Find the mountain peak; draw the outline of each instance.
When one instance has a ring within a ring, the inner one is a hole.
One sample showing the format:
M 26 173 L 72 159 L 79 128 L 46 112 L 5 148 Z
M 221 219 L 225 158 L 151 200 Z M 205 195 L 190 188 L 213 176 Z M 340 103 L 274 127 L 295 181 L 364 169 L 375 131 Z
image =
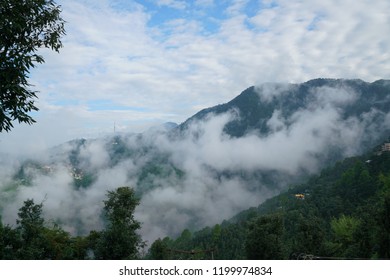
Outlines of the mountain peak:
M 256 86 L 249 87 L 242 92 L 236 97 L 227 103 L 204 109 L 199 112 L 180 125 L 183 130 L 188 124 L 194 121 L 204 120 L 208 114 L 223 114 L 233 110 L 238 111 L 240 117 L 233 120 L 226 125 L 225 131 L 228 135 L 238 137 L 245 135 L 248 132 L 254 130 L 265 136 L 269 131 L 267 124 L 268 122 L 276 112 L 281 112 L 282 116 L 287 119 L 300 110 L 304 110 L 311 106 L 315 106 L 321 96 L 323 103 L 330 96 L 332 92 L 338 94 L 336 97 L 333 93 L 331 98 L 343 100 L 345 104 L 340 104 L 342 110 L 346 109 L 344 117 L 349 117 L 352 115 L 358 117 L 362 114 L 368 113 L 370 110 L 377 109 L 384 111 L 386 106 L 390 107 L 389 98 L 384 98 L 390 94 L 390 81 L 386 80 L 380 80 L 372 83 L 368 83 L 359 79 L 333 79 L 317 78 L 301 84 L 277 83 L 266 83 Z M 357 98 L 349 100 L 347 94 Z M 350 111 L 347 107 L 353 108 L 354 112 Z M 380 106 L 379 100 L 383 102 Z M 322 89 L 324 86 L 328 90 Z

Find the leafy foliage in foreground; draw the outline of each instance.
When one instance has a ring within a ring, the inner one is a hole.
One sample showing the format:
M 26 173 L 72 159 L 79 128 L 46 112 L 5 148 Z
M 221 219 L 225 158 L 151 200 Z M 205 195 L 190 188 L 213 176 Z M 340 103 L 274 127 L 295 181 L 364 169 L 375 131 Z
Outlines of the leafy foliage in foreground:
M 56 5 L 54 1 L 50 0 L 32 0 L 26 1 L 2 0 L 0 3 L 0 28 L 1 32 L 0 41 L 0 132 L 5 131 L 10 131 L 15 120 L 29 124 L 36 122 L 28 113 L 39 110 L 34 104 L 34 99 L 37 98 L 36 93 L 30 89 L 30 85 L 27 80 L 30 69 L 44 62 L 44 58 L 37 54 L 38 49 L 43 48 L 49 48 L 58 52 L 62 46 L 61 37 L 65 34 L 64 21 L 61 17 L 61 11 L 60 6 Z

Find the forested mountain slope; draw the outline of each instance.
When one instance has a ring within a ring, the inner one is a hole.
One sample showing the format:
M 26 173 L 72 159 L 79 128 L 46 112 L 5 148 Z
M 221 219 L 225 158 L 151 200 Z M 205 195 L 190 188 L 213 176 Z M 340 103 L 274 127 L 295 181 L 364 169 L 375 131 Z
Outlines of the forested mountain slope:
M 177 239 L 166 238 L 155 241 L 149 252 L 149 258 L 165 258 L 182 259 L 193 258 L 200 259 L 213 257 L 217 259 L 276 259 L 301 258 L 324 259 L 390 259 L 390 151 L 381 152 L 381 147 L 377 147 L 374 151 L 361 156 L 348 158 L 338 162 L 333 166 L 325 169 L 318 175 L 311 178 L 305 183 L 291 187 L 286 191 L 268 200 L 255 208 L 251 208 L 222 223 L 193 232 L 185 229 Z M 188 254 L 192 249 L 196 254 Z
M 170 124 L 141 133 L 114 134 L 95 139 L 76 139 L 53 148 L 32 158 L 20 160 L 7 156 L 0 159 L 0 213 L 4 223 L 14 225 L 17 218 L 18 208 L 28 199 L 46 202 L 42 214 L 45 218 L 69 229 L 73 235 L 86 235 L 92 230 L 100 230 L 104 222 L 100 214 L 105 194 L 121 186 L 130 186 L 141 201 L 134 214 L 142 224 L 141 235 L 151 243 L 157 238 L 163 236 L 175 236 L 187 228 L 193 231 L 218 223 L 250 207 L 254 207 L 285 190 L 291 185 L 298 184 L 325 167 L 345 158 L 361 154 L 384 140 L 390 133 L 390 82 L 385 80 L 369 83 L 359 80 L 316 79 L 300 84 L 265 84 L 249 88 L 227 103 L 203 110 L 178 126 Z
M 193 122 L 205 119 L 210 113 L 216 115 L 226 113 L 231 111 L 235 111 L 239 117 L 230 121 L 225 125 L 224 130 L 229 136 L 240 137 L 255 130 L 261 135 L 264 136 L 272 132 L 273 128 L 269 121 L 277 111 L 281 120 L 290 120 L 285 124 L 289 126 L 294 123 L 293 117 L 297 112 L 308 109 L 314 111 L 322 107 L 331 106 L 337 108 L 340 112 L 340 120 L 346 120 L 352 117 L 363 119 L 365 114 L 372 112 L 378 112 L 386 113 L 389 111 L 390 101 L 389 95 L 390 89 L 390 81 L 386 80 L 380 80 L 370 83 L 359 80 L 335 79 L 315 79 L 301 84 L 269 83 L 250 87 L 235 98 L 227 103 L 202 110 L 180 125 L 180 129 L 185 129 Z M 377 115 L 378 121 L 383 121 L 383 115 Z

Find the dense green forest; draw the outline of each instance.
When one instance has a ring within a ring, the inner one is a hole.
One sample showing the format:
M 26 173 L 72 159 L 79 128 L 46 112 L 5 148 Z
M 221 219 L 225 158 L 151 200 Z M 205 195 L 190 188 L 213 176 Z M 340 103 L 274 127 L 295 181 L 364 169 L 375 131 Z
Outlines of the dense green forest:
M 141 225 L 134 217 L 134 209 L 139 204 L 139 200 L 136 196 L 134 190 L 128 187 L 121 187 L 113 191 L 108 191 L 102 212 L 105 222 L 105 228 L 100 231 L 91 231 L 88 236 L 72 236 L 58 225 L 52 222 L 43 220 L 42 213 L 43 203 L 37 204 L 32 200 L 27 200 L 19 210 L 15 228 L 0 223 L 0 259 L 59 259 L 63 260 L 68 259 L 136 259 L 140 258 L 140 253 L 145 244 L 137 232 Z
M 248 209 L 228 221 L 194 232 L 185 229 L 178 238 L 165 237 L 157 240 L 152 244 L 147 257 L 151 259 L 305 259 L 390 259 L 390 152 L 378 152 L 378 148 L 373 153 L 358 157 L 348 158 L 322 171 L 320 175 L 314 176 L 303 184 L 291 187 L 285 192 L 268 200 L 257 208 Z
M 326 169 L 303 184 L 292 186 L 286 191 L 266 201 L 256 208 L 251 208 L 222 223 L 195 232 L 185 229 L 177 238 L 167 237 L 158 239 L 149 245 L 149 250 L 145 252 L 146 245 L 136 231 L 142 226 L 133 216 L 134 210 L 139 203 L 139 199 L 134 190 L 128 187 L 122 187 L 108 192 L 102 213 L 106 222 L 104 230 L 91 232 L 86 236 L 73 236 L 53 222 L 44 220 L 42 216 L 43 203 L 38 204 L 28 199 L 19 210 L 16 228 L 0 223 L 0 259 L 195 259 L 386 259 L 390 258 L 390 151 L 381 152 L 379 147 L 372 152 L 363 156 L 348 158 Z

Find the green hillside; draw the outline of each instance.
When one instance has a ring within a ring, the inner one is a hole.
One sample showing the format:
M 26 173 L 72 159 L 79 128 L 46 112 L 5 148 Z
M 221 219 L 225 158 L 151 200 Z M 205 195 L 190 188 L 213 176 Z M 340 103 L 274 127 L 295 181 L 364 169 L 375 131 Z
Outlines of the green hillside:
M 159 239 L 152 244 L 148 258 L 181 259 L 286 259 L 293 258 L 336 259 L 388 259 L 390 255 L 390 152 L 380 152 L 380 146 L 374 151 L 363 156 L 347 158 L 326 169 L 303 184 L 292 186 L 286 191 L 268 200 L 257 207 L 249 209 L 222 223 L 193 232 L 185 229 L 179 237 Z
M 141 133 L 115 134 L 95 139 L 76 139 L 53 148 L 31 159 L 15 159 L 5 156 L 1 158 L 0 189 L 0 213 L 3 223 L 3 238 L 9 233 L 19 234 L 15 225 L 17 209 L 30 198 L 42 203 L 42 217 L 48 218 L 51 227 L 40 226 L 47 238 L 59 238 L 60 245 L 66 247 L 62 242 L 75 242 L 81 246 L 78 258 L 86 258 L 88 250 L 94 252 L 99 244 L 106 221 L 102 214 L 104 194 L 122 186 L 129 186 L 140 203 L 135 212 L 142 225 L 139 232 L 150 247 L 149 258 L 217 258 L 221 259 L 278 258 L 286 259 L 296 252 L 324 258 L 387 258 L 386 235 L 388 223 L 385 217 L 389 177 L 387 153 L 377 154 L 379 150 L 366 154 L 374 146 L 384 142 L 390 134 L 390 82 L 385 80 L 369 83 L 359 80 L 316 79 L 300 84 L 265 84 L 248 88 L 229 102 L 200 111 L 179 126 L 170 124 Z M 18 238 L 10 240 L 6 238 L 0 244 L 12 247 L 9 242 L 22 242 Z
M 370 83 L 359 80 L 335 79 L 315 79 L 299 84 L 272 83 L 249 87 L 236 97 L 227 103 L 202 110 L 180 125 L 179 129 L 184 130 L 188 128 L 193 122 L 205 119 L 209 114 L 213 114 L 217 115 L 231 111 L 235 111 L 240 116 L 226 124 L 225 131 L 229 136 L 240 137 L 255 130 L 261 135 L 266 135 L 270 133 L 270 129 L 268 121 L 276 111 L 274 110 L 279 110 L 285 119 L 289 119 L 295 113 L 301 110 L 310 108 L 318 102 L 318 96 L 324 93 L 333 96 L 330 101 L 335 102 L 335 104 L 342 113 L 343 120 L 353 117 L 357 117 L 362 118 L 364 114 L 374 110 L 378 113 L 382 112 L 385 113 L 389 111 L 390 105 L 390 99 L 388 98 L 390 90 L 390 82 L 387 80 L 380 80 Z M 346 102 L 340 97 L 344 94 L 353 92 L 355 96 Z M 378 121 L 382 120 L 380 114 L 378 114 Z M 290 125 L 294 122 L 292 119 Z

